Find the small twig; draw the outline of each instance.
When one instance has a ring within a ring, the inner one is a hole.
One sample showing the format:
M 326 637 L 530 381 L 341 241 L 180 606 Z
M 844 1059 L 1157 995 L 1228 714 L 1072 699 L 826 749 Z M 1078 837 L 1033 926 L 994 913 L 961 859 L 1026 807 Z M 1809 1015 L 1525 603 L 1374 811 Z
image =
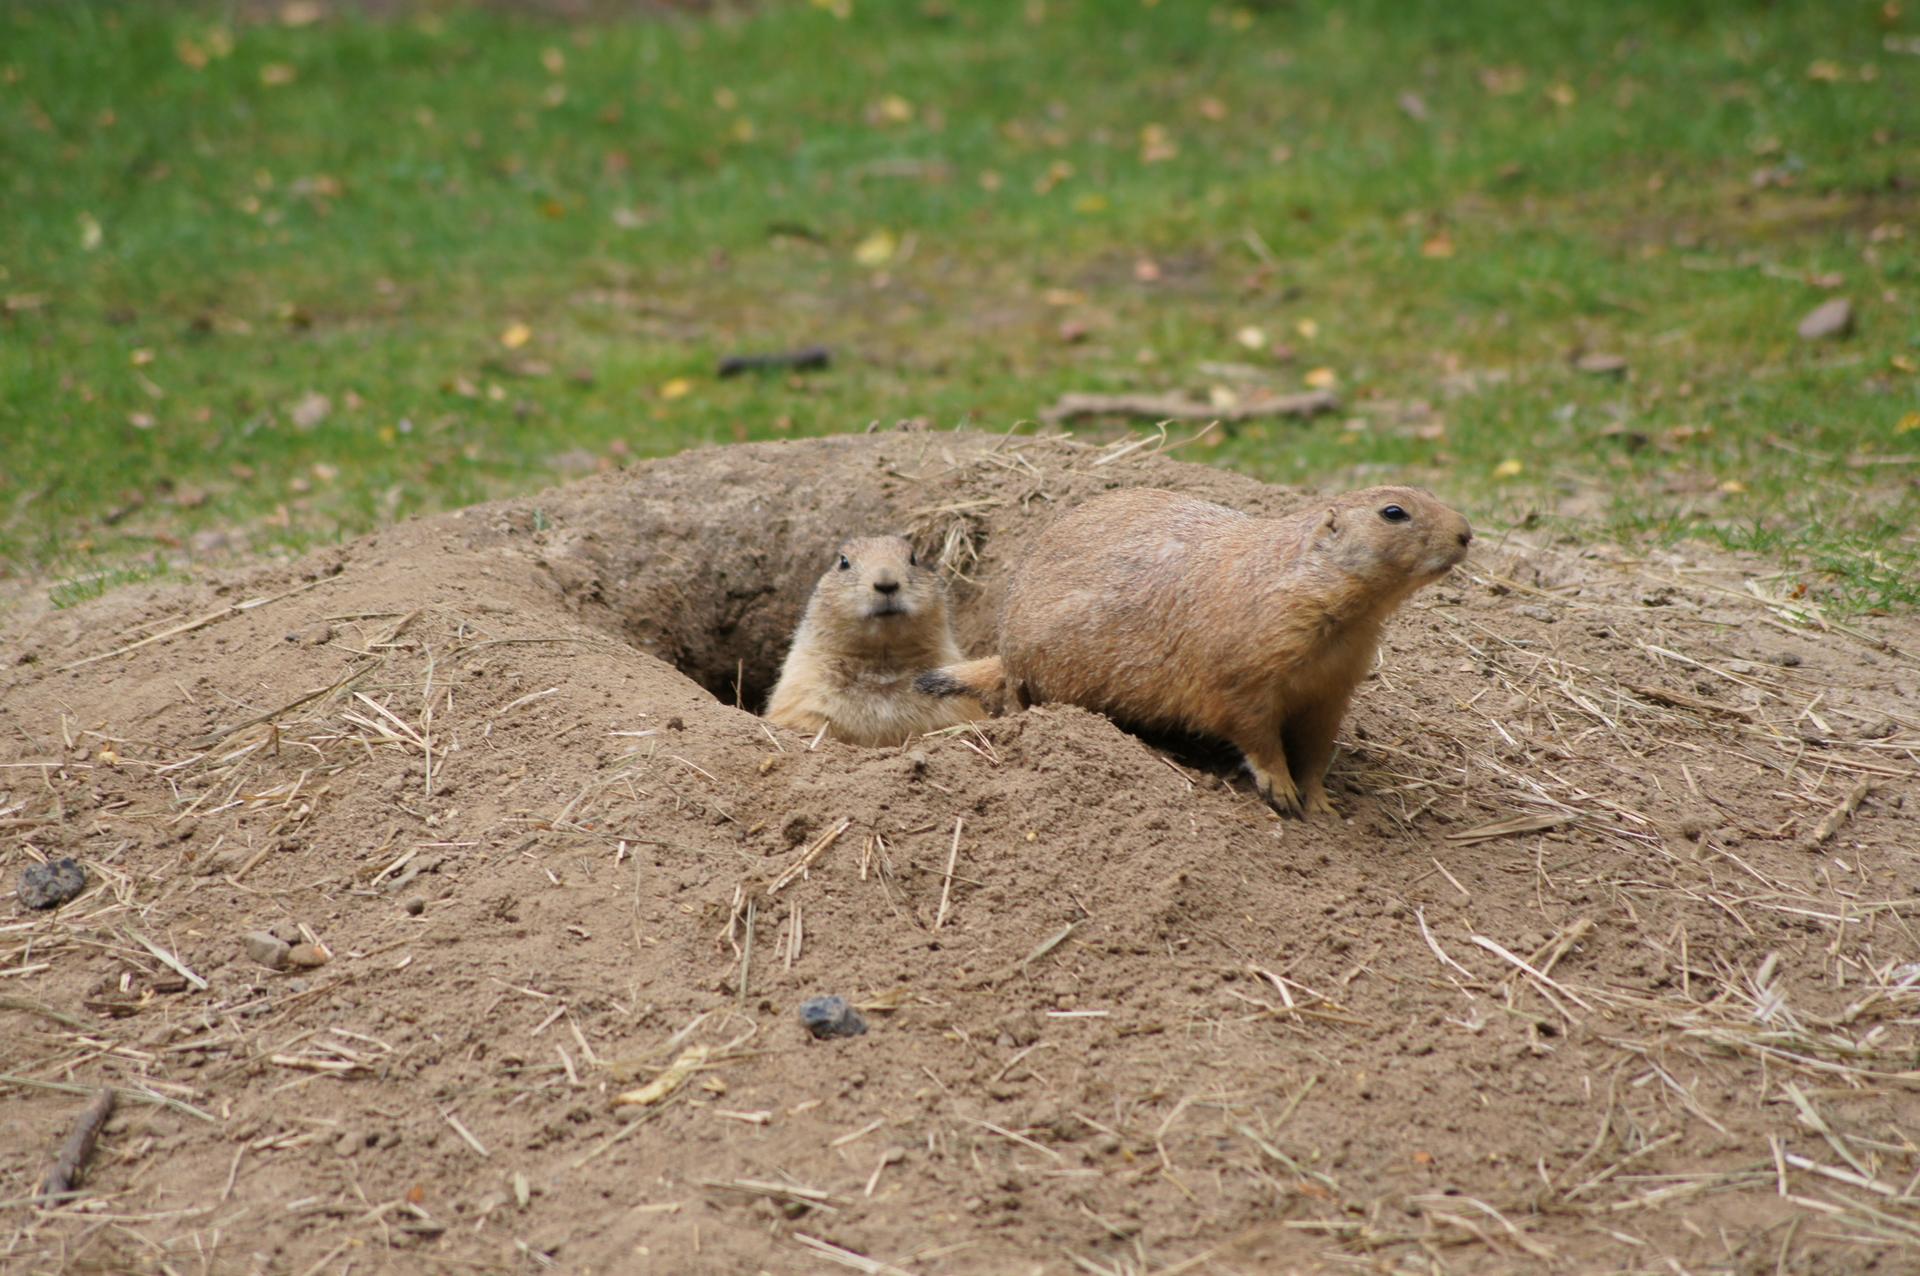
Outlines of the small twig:
M 839 823 L 817 838 L 794 863 L 780 873 L 768 889 L 769 897 L 776 894 L 804 874 L 827 852 L 852 824 L 851 818 L 844 818 Z
M 43 1206 L 51 1206 L 70 1194 L 81 1176 L 101 1130 L 113 1111 L 116 1100 L 115 1090 L 103 1086 L 80 1114 L 43 1182 Z

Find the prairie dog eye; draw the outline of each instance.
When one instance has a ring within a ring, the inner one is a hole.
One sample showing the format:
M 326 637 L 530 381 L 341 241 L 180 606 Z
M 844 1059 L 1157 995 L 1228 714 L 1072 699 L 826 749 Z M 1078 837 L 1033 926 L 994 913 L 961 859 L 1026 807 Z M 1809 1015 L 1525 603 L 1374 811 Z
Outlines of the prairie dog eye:
M 918 567 L 917 551 L 910 550 L 908 562 L 909 566 Z
M 838 570 L 846 571 L 850 569 L 851 565 L 850 561 L 846 555 L 843 554 L 838 557 Z
M 1389 504 L 1380 510 L 1381 517 L 1390 522 L 1405 522 L 1411 517 L 1402 507 L 1396 504 Z

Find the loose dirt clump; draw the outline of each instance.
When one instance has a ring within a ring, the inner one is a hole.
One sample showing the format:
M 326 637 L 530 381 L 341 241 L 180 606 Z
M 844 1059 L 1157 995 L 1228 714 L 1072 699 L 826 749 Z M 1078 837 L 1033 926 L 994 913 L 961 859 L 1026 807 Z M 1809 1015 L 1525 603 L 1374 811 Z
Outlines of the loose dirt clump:
M 1110 486 L 1156 483 L 1270 514 L 1310 498 L 1123 445 L 921 432 L 706 451 L 390 530 L 298 563 L 189 587 L 146 587 L 9 622 L 0 687 L 0 874 L 72 855 L 90 884 L 58 910 L 0 915 L 0 1266 L 9 1271 L 1228 1272 L 1287 1270 L 1910 1270 L 1920 1256 L 1916 1203 L 1920 873 L 1910 828 L 1920 750 L 1919 631 L 1907 620 L 1855 631 L 1808 615 L 1730 560 L 1636 559 L 1485 529 L 1469 564 L 1402 612 L 1346 726 L 1329 787 L 1341 820 L 1281 821 L 1230 771 L 1157 750 L 1086 711 L 1049 706 L 881 751 L 807 741 L 752 716 L 825 555 L 844 536 L 904 529 L 951 574 L 962 645 L 982 650 L 1007 568 L 1055 512 Z M 97 1087 L 120 1093 L 77 1196 L 42 1211 L 27 1202 Z M 797 1011 L 813 995 L 845 996 L 867 1033 L 814 1041 Z

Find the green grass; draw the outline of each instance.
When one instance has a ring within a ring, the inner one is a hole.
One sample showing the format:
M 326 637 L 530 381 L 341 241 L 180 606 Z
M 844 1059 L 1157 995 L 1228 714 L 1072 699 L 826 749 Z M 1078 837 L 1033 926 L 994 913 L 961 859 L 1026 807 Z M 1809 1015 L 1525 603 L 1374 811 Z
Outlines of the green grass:
M 1294 390 L 1317 368 L 1337 375 L 1349 410 L 1310 424 L 1248 425 L 1188 453 L 1282 481 L 1424 480 L 1488 522 L 1535 516 L 1638 544 L 1703 538 L 1763 554 L 1822 604 L 1849 612 L 1919 603 L 1920 314 L 1920 22 L 1879 4 L 1317 0 L 1245 6 L 1130 0 L 852 2 L 847 19 L 816 3 L 765 4 L 739 16 L 562 22 L 430 8 L 383 21 L 344 15 L 302 27 L 236 24 L 228 6 L 77 3 L 0 9 L 0 574 L 102 579 L 188 556 L 207 528 L 241 528 L 252 545 L 304 547 L 405 515 L 544 485 L 570 467 L 718 442 L 841 431 L 909 415 L 1004 430 L 1066 391 L 1230 387 L 1236 374 Z M 837 352 L 826 373 L 716 380 L 719 355 L 820 342 Z M 1859 330 L 1841 342 L 1799 342 L 1799 316 L 1836 292 L 1855 301 Z M 1625 379 L 1575 372 L 1579 349 L 1624 355 Z

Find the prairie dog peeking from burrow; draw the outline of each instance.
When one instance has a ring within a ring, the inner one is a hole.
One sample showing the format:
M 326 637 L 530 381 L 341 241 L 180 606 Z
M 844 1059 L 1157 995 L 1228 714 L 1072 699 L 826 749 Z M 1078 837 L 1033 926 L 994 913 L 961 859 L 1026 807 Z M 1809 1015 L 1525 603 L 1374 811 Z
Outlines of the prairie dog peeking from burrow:
M 815 587 L 764 714 L 775 723 L 814 735 L 824 727 L 830 737 L 860 746 L 897 746 L 913 736 L 985 716 L 985 710 L 971 696 L 932 696 L 913 687 L 916 675 L 963 659 L 951 632 L 945 587 L 933 567 L 921 562 L 909 540 L 899 536 L 853 538 L 841 545 Z

